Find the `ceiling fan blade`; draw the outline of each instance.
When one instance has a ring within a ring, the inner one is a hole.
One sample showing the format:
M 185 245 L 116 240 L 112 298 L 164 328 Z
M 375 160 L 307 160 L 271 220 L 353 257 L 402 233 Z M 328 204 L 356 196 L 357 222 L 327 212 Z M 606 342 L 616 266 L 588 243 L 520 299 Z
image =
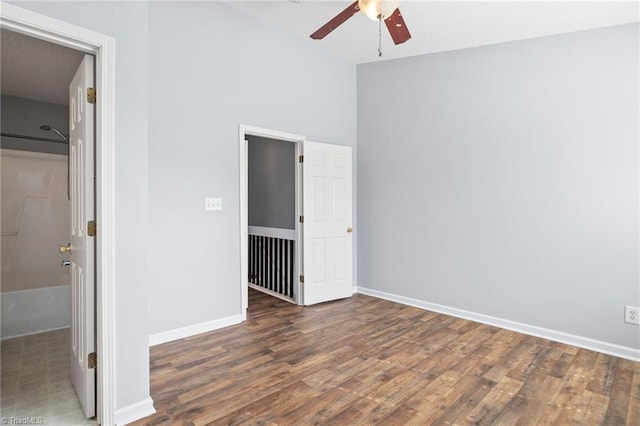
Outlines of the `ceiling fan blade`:
M 393 41 L 395 45 L 397 45 L 405 42 L 411 38 L 411 36 L 402 16 L 400 11 L 397 7 L 392 15 L 384 21 L 386 25 Z
M 320 28 L 310 36 L 313 39 L 322 39 L 325 37 L 340 25 L 359 11 L 358 1 L 357 0 L 340 13 Z

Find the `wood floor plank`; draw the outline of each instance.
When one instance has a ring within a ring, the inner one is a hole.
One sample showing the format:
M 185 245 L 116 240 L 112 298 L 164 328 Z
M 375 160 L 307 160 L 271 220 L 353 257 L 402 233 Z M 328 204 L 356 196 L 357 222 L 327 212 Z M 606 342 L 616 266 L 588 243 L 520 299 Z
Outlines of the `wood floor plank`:
M 309 307 L 298 307 L 250 289 L 248 318 L 244 323 L 151 348 L 151 392 L 157 412 L 135 425 L 233 425 L 237 424 L 290 425 L 320 424 L 325 425 L 548 425 L 640 425 L 640 364 L 575 347 L 362 295 Z
M 580 367 L 575 367 L 568 375 L 564 377 L 559 388 L 548 405 L 541 419 L 541 424 L 562 424 L 558 422 L 564 417 L 568 417 L 569 413 L 564 412 L 571 409 L 571 399 L 577 392 L 581 394 L 585 391 L 586 384 L 582 377 L 584 370 Z
M 599 354 L 595 364 L 592 369 L 591 374 L 591 378 L 587 387 L 588 390 L 605 396 L 609 396 L 612 388 L 616 370 L 619 359 L 614 357 L 608 356 L 604 354 Z
M 398 407 L 390 405 L 385 406 L 390 408 L 385 413 L 379 412 L 380 416 L 378 417 L 367 417 L 367 421 L 370 424 L 393 425 L 403 425 L 407 424 L 415 419 L 417 414 L 415 411 L 403 406 Z M 345 423 L 341 422 L 336 424 L 344 425 Z
M 640 424 L 640 369 L 634 368 L 633 371 L 633 375 L 631 391 L 629 397 L 629 405 L 627 413 L 626 421 L 626 425 L 636 425 Z
M 611 400 L 607 408 L 604 422 L 607 424 L 616 424 L 621 425 L 626 423 L 631 399 L 635 399 L 632 387 L 634 375 L 634 370 L 622 368 L 625 364 L 621 359 L 618 363 L 618 367 L 615 372 L 610 396 Z
M 457 401 L 449 406 L 443 407 L 441 412 L 434 422 L 434 424 L 456 424 L 456 419 L 465 419 L 472 410 L 482 401 L 495 385 L 495 383 L 483 378 L 475 379 L 473 384 L 465 389 L 461 387 L 457 391 Z
M 491 390 L 465 418 L 465 423 L 480 425 L 488 425 L 493 424 L 503 413 L 503 409 L 517 394 L 523 383 L 505 376 Z M 517 415 L 514 420 L 513 425 L 518 419 Z

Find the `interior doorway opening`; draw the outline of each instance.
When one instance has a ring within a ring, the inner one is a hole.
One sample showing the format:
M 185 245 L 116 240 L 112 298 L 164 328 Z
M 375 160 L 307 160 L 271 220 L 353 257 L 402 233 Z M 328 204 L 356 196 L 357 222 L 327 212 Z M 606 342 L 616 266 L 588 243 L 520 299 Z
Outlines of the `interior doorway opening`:
M 301 154 L 301 143 L 305 140 L 303 136 L 240 124 L 239 129 L 240 192 L 240 208 L 241 287 L 242 319 L 246 320 L 249 299 L 247 291 L 250 287 L 299 305 L 302 301 L 300 278 L 300 257 L 301 226 L 298 219 L 301 211 L 299 192 L 301 170 L 297 160 Z M 249 171 L 251 165 L 255 167 Z M 280 170 L 283 166 L 287 170 Z
M 95 238 L 96 250 L 96 351 L 98 359 L 96 393 L 96 407 L 97 421 L 102 424 L 126 423 L 126 419 L 116 419 L 115 342 L 115 226 L 115 169 L 114 156 L 115 134 L 115 42 L 114 38 L 9 4 L 4 4 L 0 13 L 0 28 L 9 30 L 95 56 L 95 91 L 97 95 L 95 122 L 95 141 L 96 221 L 100 226 Z
M 295 199 L 293 267 L 293 300 L 299 305 L 310 305 L 350 297 L 353 293 L 353 234 L 352 211 L 353 192 L 352 183 L 352 147 L 310 141 L 301 136 L 247 126 L 240 124 L 239 135 L 240 204 L 241 311 L 242 321 L 246 320 L 248 304 L 248 281 L 253 278 L 250 274 L 249 229 L 249 139 L 253 136 L 290 143 L 295 141 Z M 291 231 L 284 229 L 282 234 L 273 235 L 279 239 Z M 284 211 L 283 219 L 286 226 L 290 214 Z M 289 158 L 290 153 L 283 158 Z M 258 251 L 263 249 L 258 245 Z
M 296 304 L 297 293 L 296 278 L 298 269 L 295 260 L 299 245 L 296 239 L 296 218 L 297 148 L 295 143 L 247 134 L 245 138 L 247 142 L 248 172 L 248 287 Z
M 96 336 L 94 317 L 95 307 L 95 262 L 93 237 L 89 247 L 80 248 L 72 235 L 82 227 L 73 224 L 73 219 L 94 218 L 94 175 L 92 169 L 87 174 L 83 165 L 94 166 L 94 105 L 75 95 L 81 85 L 72 90 L 82 62 L 89 67 L 92 80 L 95 57 L 76 50 L 4 29 L 0 36 L 3 68 L 2 105 L 2 287 L 0 295 L 3 308 L 2 347 L 2 370 L 11 377 L 3 388 L 2 412 L 17 418 L 32 417 L 38 413 L 48 414 L 46 421 L 81 424 L 96 415 L 96 368 L 85 368 L 87 356 L 79 351 L 95 352 Z M 83 117 L 85 123 L 90 123 L 88 134 L 79 139 L 72 117 Z M 78 177 L 89 176 L 82 186 L 90 197 L 78 198 Z M 86 159 L 71 162 L 71 154 L 80 152 L 81 145 L 86 147 Z M 34 398 L 30 386 L 34 376 L 39 377 L 39 398 Z M 85 262 L 79 268 L 76 252 L 87 253 Z M 76 370 L 78 365 L 83 369 L 82 386 Z M 47 90 L 33 91 L 39 83 L 45 83 Z M 74 214 L 74 205 L 88 214 Z M 54 389 L 56 394 L 42 393 Z M 83 336 L 77 337 L 81 327 Z

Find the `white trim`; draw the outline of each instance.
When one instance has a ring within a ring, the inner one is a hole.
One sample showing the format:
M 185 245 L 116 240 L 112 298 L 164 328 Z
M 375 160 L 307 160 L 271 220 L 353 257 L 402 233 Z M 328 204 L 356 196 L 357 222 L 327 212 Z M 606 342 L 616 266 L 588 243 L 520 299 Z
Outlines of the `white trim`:
M 214 320 L 183 327 L 150 335 L 149 340 L 149 346 L 153 346 L 193 336 L 199 334 L 238 324 L 242 322 L 242 316 L 238 314 Z
M 295 255 L 296 259 L 294 263 L 294 278 L 295 300 L 298 305 L 304 306 L 304 288 L 300 279 L 304 274 L 303 252 L 304 232 L 304 227 L 299 220 L 299 216 L 304 216 L 303 199 L 303 186 L 304 182 L 303 175 L 303 163 L 296 162 L 295 202 L 296 209 L 295 218 L 295 232 L 296 232 L 294 245 Z M 303 148 L 304 140 L 300 140 L 296 145 L 296 157 L 299 158 L 303 155 Z
M 97 354 L 100 361 L 97 373 L 97 417 L 99 422 L 106 425 L 115 423 L 116 395 L 115 365 L 116 351 L 115 306 L 115 207 L 114 197 L 115 177 L 114 151 L 115 141 L 115 38 L 20 8 L 3 2 L 1 6 L 0 27 L 29 36 L 96 55 L 96 88 L 99 98 L 96 108 L 96 218 L 100 230 L 96 240 L 96 282 Z
M 242 321 L 246 320 L 246 312 L 248 305 L 248 187 L 248 147 L 246 141 L 246 135 L 262 137 L 296 143 L 296 156 L 301 154 L 301 143 L 305 140 L 304 136 L 247 125 L 239 123 L 239 155 L 240 209 L 240 272 L 241 310 Z M 294 264 L 294 286 L 295 302 L 300 305 L 303 299 L 301 294 L 302 290 L 299 280 L 301 261 L 301 253 L 299 241 L 302 241 L 302 229 L 296 219 L 294 234 L 296 257 Z M 301 210 L 299 192 L 301 188 L 301 170 L 300 163 L 296 162 L 295 205 L 295 217 L 299 217 Z
M 295 142 L 305 141 L 305 136 L 285 132 L 279 131 L 263 128 L 242 124 L 240 124 L 239 127 L 241 138 L 244 141 L 244 135 L 247 134 L 254 136 L 280 140 L 282 141 Z
M 295 301 L 291 298 L 282 295 L 278 293 L 250 282 L 249 281 L 248 286 L 248 287 L 271 296 L 282 300 L 290 303 L 294 303 L 295 305 Z
M 248 234 L 251 235 L 262 236 L 266 237 L 283 239 L 290 240 L 295 240 L 295 229 L 290 229 L 274 228 L 266 227 L 248 226 Z
M 578 347 L 603 353 L 638 362 L 640 361 L 640 349 L 623 346 L 579 336 L 500 318 L 429 302 L 379 291 L 358 286 L 357 292 L 366 295 L 428 310 L 497 327 Z
M 245 134 L 241 124 L 239 139 L 239 191 L 240 197 L 239 201 L 240 207 L 240 264 L 241 268 L 240 275 L 241 301 L 241 321 L 247 320 L 248 300 L 248 228 L 248 141 L 245 140 Z
M 125 425 L 139 419 L 146 417 L 155 413 L 156 411 L 153 405 L 153 401 L 150 397 L 146 399 L 119 409 L 117 410 L 115 418 L 116 418 L 115 425 Z

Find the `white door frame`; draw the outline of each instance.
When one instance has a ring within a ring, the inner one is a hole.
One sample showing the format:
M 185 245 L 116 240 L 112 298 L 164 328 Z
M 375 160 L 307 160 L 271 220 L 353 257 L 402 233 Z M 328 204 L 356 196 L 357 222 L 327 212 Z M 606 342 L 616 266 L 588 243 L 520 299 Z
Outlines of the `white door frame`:
M 304 136 L 246 125 L 239 124 L 239 146 L 240 218 L 240 265 L 241 309 L 242 321 L 246 320 L 248 304 L 248 151 L 246 143 L 246 135 L 261 137 L 296 143 L 296 158 L 302 154 L 302 143 L 306 140 Z M 301 229 L 299 220 L 295 220 L 295 243 L 294 282 L 295 302 L 300 305 L 303 300 L 301 296 L 301 287 L 299 279 L 299 274 L 301 263 Z M 300 163 L 296 161 L 295 209 L 295 218 L 299 217 L 301 210 L 301 197 L 299 197 L 301 181 L 301 170 Z
M 95 55 L 96 59 L 96 89 L 99 99 L 96 105 L 96 195 L 96 219 L 98 226 L 98 232 L 96 238 L 96 339 L 98 360 L 97 379 L 97 418 L 100 423 L 106 425 L 115 424 L 116 383 L 115 378 L 115 231 L 114 189 L 115 185 L 114 147 L 115 139 L 115 38 L 23 9 L 3 2 L 0 12 L 0 27 L 32 37 Z

